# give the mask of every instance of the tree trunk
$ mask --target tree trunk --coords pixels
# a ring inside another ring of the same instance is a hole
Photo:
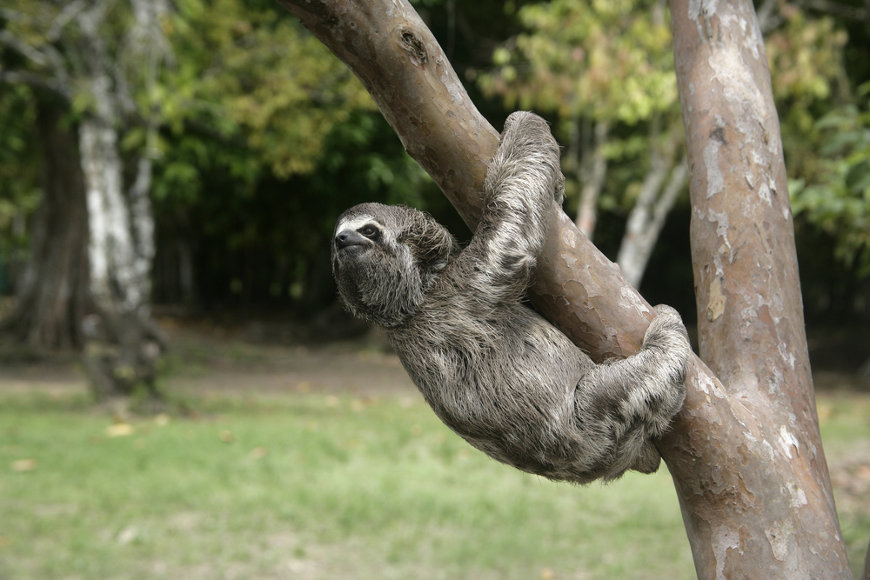
[[[663,137],[661,129],[661,115],[655,115],[652,120],[648,142],[650,166],[637,198],[629,214],[626,227],[617,256],[617,262],[628,280],[634,287],[639,288],[648,261],[668,214],[687,179],[688,169],[684,160],[678,162],[682,141],[682,129],[675,124],[667,129],[667,134]],[[664,182],[670,173],[670,180]]]
[[[122,190],[122,165],[118,150],[118,131],[108,122],[88,118],[82,121],[79,132],[81,136],[81,161],[86,179],[89,216],[91,225],[90,232],[91,286],[96,299],[105,309],[116,303],[122,309],[136,310],[147,307],[150,290],[149,269],[150,256],[139,254],[134,236],[134,223],[136,219],[152,220],[150,214],[141,216],[134,213],[131,202]]]
[[[780,135],[763,41],[751,1],[711,4],[671,0],[676,68],[686,130],[691,174],[692,221],[691,234],[701,356],[727,387],[724,395],[745,407],[746,420],[728,424],[738,442],[727,465],[730,472],[718,474],[719,487],[711,490],[685,474],[691,463],[684,456],[675,470],[685,508],[684,515],[698,568],[730,577],[848,577],[850,573],[840,532],[818,425],[805,332],[792,221]]]
[[[639,288],[648,262],[665,222],[666,218],[687,180],[688,170],[687,163],[683,159],[674,166],[663,163],[661,167],[653,168],[641,188],[641,192],[630,213],[617,257],[617,261],[626,278],[634,287]],[[665,185],[664,180],[669,170],[670,178]]]
[[[597,221],[597,213],[598,199],[603,188],[607,170],[607,162],[604,152],[604,148],[609,130],[608,123],[600,120],[595,122],[591,131],[588,130],[588,121],[578,120],[574,122],[576,137],[576,144],[571,145],[578,157],[576,174],[581,185],[579,205],[575,221],[576,225],[591,241]]]
[[[86,65],[81,81],[94,103],[93,108],[81,122],[79,130],[81,162],[87,188],[87,203],[90,226],[89,253],[91,268],[90,287],[95,304],[95,314],[89,317],[85,326],[88,340],[85,355],[85,366],[97,399],[128,395],[136,389],[143,388],[152,396],[158,396],[155,383],[157,362],[166,345],[160,332],[150,319],[151,269],[154,253],[154,226],[149,195],[150,191],[154,124],[151,110],[146,111],[148,148],[138,162],[132,186],[125,192],[123,162],[119,148],[119,137],[125,110],[134,108],[123,69],[111,66],[112,57],[100,34],[107,8],[107,3],[98,3],[77,14],[78,22],[87,41],[83,49]],[[144,84],[150,89],[154,82],[163,39],[158,17],[167,9],[165,2],[134,1],[133,6],[133,24],[129,32],[128,44],[133,55],[147,60]]]
[[[83,361],[97,400],[126,396],[141,388],[152,398],[160,398],[156,387],[157,363],[166,345],[161,334],[150,319],[150,275],[152,238],[153,227],[150,205],[125,195],[122,189],[122,165],[118,149],[118,133],[110,122],[89,118],[80,123],[81,161],[86,179],[90,237],[89,252],[91,267],[90,287],[95,305],[95,312],[85,322],[87,342]],[[137,240],[137,231],[145,241],[144,252]]]
[[[152,391],[156,354],[163,346],[149,317],[150,270],[154,252],[154,228],[149,195],[159,104],[154,87],[161,62],[168,58],[169,47],[163,32],[164,18],[169,10],[169,0],[131,0],[131,16],[127,39],[110,38],[121,22],[113,0],[76,3],[75,9],[46,6],[44,22],[57,29],[43,31],[52,42],[39,46],[15,41],[15,50],[47,72],[6,76],[5,80],[23,80],[61,100],[67,108],[77,96],[87,107],[78,126],[78,148],[72,135],[41,103],[39,128],[44,135],[45,194],[34,237],[33,258],[21,288],[19,309],[10,323],[27,342],[49,346],[78,346],[86,340],[86,368],[103,374],[92,378],[97,395],[126,394],[134,383],[145,382]],[[146,151],[138,161],[132,187],[125,191],[123,160],[118,146],[126,118],[140,116],[146,119]],[[138,116],[132,86],[143,86],[143,93],[150,101]],[[96,312],[84,323],[88,311]]]
[[[77,139],[74,129],[62,119],[67,110],[62,104],[40,99],[36,104],[37,115],[36,124],[40,155],[43,198],[34,218],[30,255],[18,289],[16,308],[2,325],[27,348],[37,351],[79,348],[83,343],[81,322],[91,305],[88,283],[88,259],[87,250],[88,222],[83,174],[78,159]]]
[[[691,360],[687,376],[688,395],[683,409],[660,449],[673,475],[681,503],[699,577],[847,577],[849,572],[826,474],[809,382],[790,378],[809,373],[801,358],[807,351],[801,335],[775,334],[772,349],[761,341],[772,336],[739,326],[724,344],[730,349],[745,349],[740,358],[769,358],[769,380],[760,391],[747,389],[744,383],[729,391],[697,356]],[[487,165],[497,147],[497,135],[472,105],[437,42],[407,2],[400,0],[339,1],[331,0],[281,0],[284,5],[359,76],[412,156],[426,169],[473,229],[481,212],[480,192]],[[554,204],[548,240],[539,259],[532,299],[541,312],[595,358],[636,352],[652,314],[651,309],[610,263]],[[800,313],[778,307],[776,294],[746,285],[757,304],[750,311],[777,333],[802,325]],[[770,86],[756,85],[754,76],[717,76],[708,70],[695,84],[717,79],[719,95],[744,90],[747,80],[757,93],[757,104],[764,110],[770,100]],[[685,6],[675,2],[671,7],[677,37],[708,30],[723,34],[718,19],[683,23],[689,14]],[[733,111],[696,108],[684,105],[687,118],[703,112],[732,118],[727,127],[746,125],[761,130],[756,111],[741,111],[742,117],[732,119]],[[770,252],[764,259],[794,261],[794,254],[773,239],[770,246],[745,247],[748,256]],[[779,139],[776,123],[760,136],[732,134],[729,129],[721,129],[731,140],[728,150],[740,151],[741,138],[759,138],[767,145]],[[782,177],[773,167],[782,161],[768,151],[758,169],[766,169],[769,180],[746,174],[760,188]],[[750,5],[728,24],[755,34],[755,18]],[[747,59],[765,58],[759,37],[749,37]],[[690,162],[696,173],[698,155],[714,153],[690,139]],[[788,214],[786,189],[776,186],[775,207]],[[782,235],[790,221],[767,223]],[[724,257],[718,246],[708,257],[712,264]],[[717,300],[709,300],[717,319],[722,317]],[[792,308],[793,289],[786,289],[783,298]],[[744,248],[725,246],[726,256]],[[740,313],[727,302],[728,316]],[[718,140],[720,131],[705,136]],[[719,102],[705,93],[708,103]],[[763,266],[758,275],[770,274]],[[730,373],[728,379],[745,379]]]

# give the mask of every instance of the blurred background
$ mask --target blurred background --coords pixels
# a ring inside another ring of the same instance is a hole
[[[552,484],[497,466],[465,446],[431,417],[380,335],[346,317],[336,300],[328,257],[334,219],[347,207],[365,200],[407,204],[427,210],[465,241],[471,234],[426,174],[409,158],[359,82],[323,46],[272,0],[6,0],[0,8],[0,578],[186,577],[521,578],[694,577],[677,504],[666,473],[583,489]],[[674,304],[691,327],[696,319],[689,238],[688,177],[666,2],[651,0],[490,1],[420,0],[412,2],[437,37],[475,104],[497,129],[514,109],[533,109],[549,120],[562,147],[567,187],[565,210],[652,303]],[[823,431],[846,539],[857,571],[870,531],[870,58],[870,7],[861,0],[766,0],[755,3],[764,35],[789,177],[806,319]]]

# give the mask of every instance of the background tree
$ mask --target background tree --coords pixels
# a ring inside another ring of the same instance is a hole
[[[693,233],[699,308],[710,324],[702,329],[702,353],[708,352],[725,379],[722,383],[698,358],[693,361],[687,381],[689,396],[675,428],[660,448],[675,479],[699,577],[849,574],[820,440],[812,393],[782,155],[763,42],[752,5],[745,2],[727,6],[689,6],[676,1],[671,5],[676,53],[695,198],[708,196],[697,205],[699,223]],[[285,5],[358,74],[411,154],[422,163],[471,225],[480,213],[479,189],[497,136],[470,103],[437,43],[409,5],[368,3],[365,10],[353,3],[283,1]],[[611,265],[554,207],[551,240],[538,262],[535,305],[596,358],[607,352],[626,354],[636,349],[651,310]],[[783,261],[776,267],[753,263],[753,259]],[[744,201],[758,210],[757,215],[741,212]],[[700,241],[704,225],[714,230]],[[753,155],[741,157],[742,147],[749,147]]]
[[[665,218],[686,181],[685,163],[680,154],[681,135],[666,6],[662,1],[640,2],[626,0],[617,2],[578,2],[560,1],[523,6],[517,13],[526,30],[497,49],[493,58],[497,68],[479,78],[486,93],[503,95],[508,108],[528,108],[555,113],[560,131],[568,144],[564,164],[569,175],[568,193],[578,196],[575,224],[591,238],[595,227],[599,206],[632,208],[617,260],[631,283],[638,285]]]
[[[529,108],[553,114],[567,147],[563,162],[568,174],[568,192],[578,196],[575,224],[591,238],[600,208],[626,214],[625,230],[615,256],[629,281],[638,287],[667,215],[688,181],[683,136],[673,65],[672,40],[665,1],[626,0],[618,2],[578,2],[562,1],[528,4],[517,11],[524,31],[499,46],[493,53],[494,68],[478,78],[485,93],[502,96],[508,108]],[[812,19],[796,5],[767,2],[764,9],[764,30],[775,49],[770,57],[776,66],[775,96],[792,117],[790,126],[806,127],[812,106],[832,98],[831,83],[843,78],[841,51],[846,37],[830,18]],[[806,139],[795,137],[792,142],[806,152]]]
[[[307,32],[265,0],[222,0],[213,11],[200,1],[177,2],[162,25],[173,55],[160,70],[151,92],[160,105],[152,153],[152,198],[155,226],[153,300],[174,312],[233,316],[280,310],[280,319],[307,333],[312,320],[332,321],[333,292],[324,252],[332,225],[330,215],[365,199],[407,203],[426,208],[465,237],[459,218],[420,167],[409,158],[358,82]],[[666,13],[658,21],[650,15],[663,6],[654,2],[583,7],[584,3],[483,2],[465,4],[435,0],[417,4],[422,16],[444,44],[453,65],[483,114],[494,122],[507,114],[504,101],[519,90],[553,95],[553,87],[570,87],[593,71],[609,75],[622,87],[618,74],[646,74],[653,64],[674,84]],[[581,112],[578,124],[538,99],[534,107],[552,119],[566,150],[565,165],[569,169],[582,151],[604,153],[586,155],[589,178],[572,188],[593,187],[596,174],[604,179],[597,209],[596,245],[607,255],[623,263],[626,273],[641,271],[626,265],[632,247],[641,264],[647,252],[657,275],[642,279],[645,294],[685,306],[692,302],[687,232],[688,198],[681,193],[655,247],[650,240],[664,214],[636,201],[676,190],[680,171],[661,177],[681,139],[674,87],[666,115],[602,123]],[[817,192],[824,180],[820,160],[828,131],[814,126],[827,110],[860,106],[861,58],[842,59],[842,52],[860,49],[864,30],[839,17],[781,2],[765,2],[762,10],[771,61],[775,63],[775,97],[782,113],[784,147],[792,179]],[[0,109],[7,146],[0,156],[0,170],[5,176],[0,235],[7,279],[6,293],[22,285],[22,250],[32,237],[34,203],[40,200],[33,92],[17,81],[0,95],[11,106]],[[870,280],[845,261],[829,259],[837,247],[832,235],[802,210],[797,217],[805,300],[813,321],[855,321],[868,312],[861,299]],[[519,50],[521,36],[533,47],[556,45],[571,54],[570,35],[589,38],[599,22],[645,40],[640,44],[663,58],[634,71],[637,42],[604,35],[613,50],[604,55],[612,70],[569,63],[539,74],[529,64],[548,66],[545,49]],[[120,149],[128,183],[148,134],[139,114],[125,119]],[[487,76],[497,81],[512,66],[516,74],[504,93],[491,91]],[[6,74],[27,64],[14,50],[5,50]],[[510,57],[506,65],[493,67],[493,55]],[[568,11],[555,27],[553,9]],[[76,129],[77,108],[64,118]],[[604,102],[621,99],[621,94],[602,93]],[[529,75],[541,75],[541,82],[528,84]],[[598,139],[603,147],[578,146]],[[580,10],[592,24],[570,14]],[[325,330],[339,328],[331,322],[317,326]],[[124,28],[106,25],[104,35]]]
[[[330,58],[327,50],[295,22],[279,16],[272,3],[223,0],[217,5],[191,0],[179,4],[168,24],[168,37],[180,63],[164,76],[163,101],[168,113],[160,142],[161,151],[154,192],[162,245],[157,258],[157,300],[201,307],[249,307],[282,305],[293,299],[323,301],[323,286],[330,272],[319,273],[323,257],[319,243],[330,224],[313,209],[338,208],[344,199],[335,193],[354,191],[349,184],[317,184],[318,175],[347,170],[347,164],[377,160],[367,177],[347,171],[348,182],[355,176],[368,181],[364,188],[394,180],[414,189],[403,180],[413,166],[388,150],[377,154],[369,143],[378,139],[371,99],[350,72]],[[350,158],[351,151],[365,151],[356,162]]]
[[[77,139],[75,133],[63,119],[62,107],[37,99],[35,109],[41,172],[42,200],[36,214],[30,242],[30,253],[19,282],[19,299],[15,311],[4,322],[30,348],[69,348],[81,343],[82,322],[92,306],[89,290],[87,242],[87,211],[84,177],[77,156]]]
[[[37,130],[42,151],[44,195],[36,217],[31,258],[20,287],[17,309],[6,322],[35,349],[80,346],[88,330],[102,350],[87,358],[96,392],[101,397],[130,390],[138,382],[152,383],[157,356],[154,327],[150,321],[150,266],[154,251],[153,218],[149,199],[157,105],[152,91],[159,67],[169,53],[159,21],[168,11],[167,3],[132,0],[128,6],[109,2],[44,2],[7,3],[3,10],[1,81],[28,84],[37,98]],[[133,124],[142,127],[146,135],[126,179],[120,134]],[[91,324],[84,324],[85,312],[94,312]]]

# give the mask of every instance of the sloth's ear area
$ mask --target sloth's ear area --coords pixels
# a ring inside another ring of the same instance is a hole
[[[415,212],[410,223],[405,227],[399,237],[398,241],[406,245],[422,271],[436,273],[444,269],[452,256],[459,252],[460,248],[458,243],[452,234],[443,226],[437,222],[429,215],[422,212]]]

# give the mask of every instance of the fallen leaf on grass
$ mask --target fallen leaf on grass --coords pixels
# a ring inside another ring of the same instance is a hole
[[[819,403],[817,406],[817,411],[820,421],[824,422],[831,418],[833,414],[833,405],[826,403]]]
[[[37,466],[37,459],[28,458],[16,460],[11,463],[11,467],[12,471],[19,472],[25,472],[34,470]]]
[[[129,544],[138,538],[139,534],[138,529],[134,526],[129,526],[120,531],[116,539],[118,543],[124,545]]]
[[[119,422],[106,427],[106,435],[109,437],[119,437],[128,436],[132,434],[134,430],[133,426],[129,423]]]

